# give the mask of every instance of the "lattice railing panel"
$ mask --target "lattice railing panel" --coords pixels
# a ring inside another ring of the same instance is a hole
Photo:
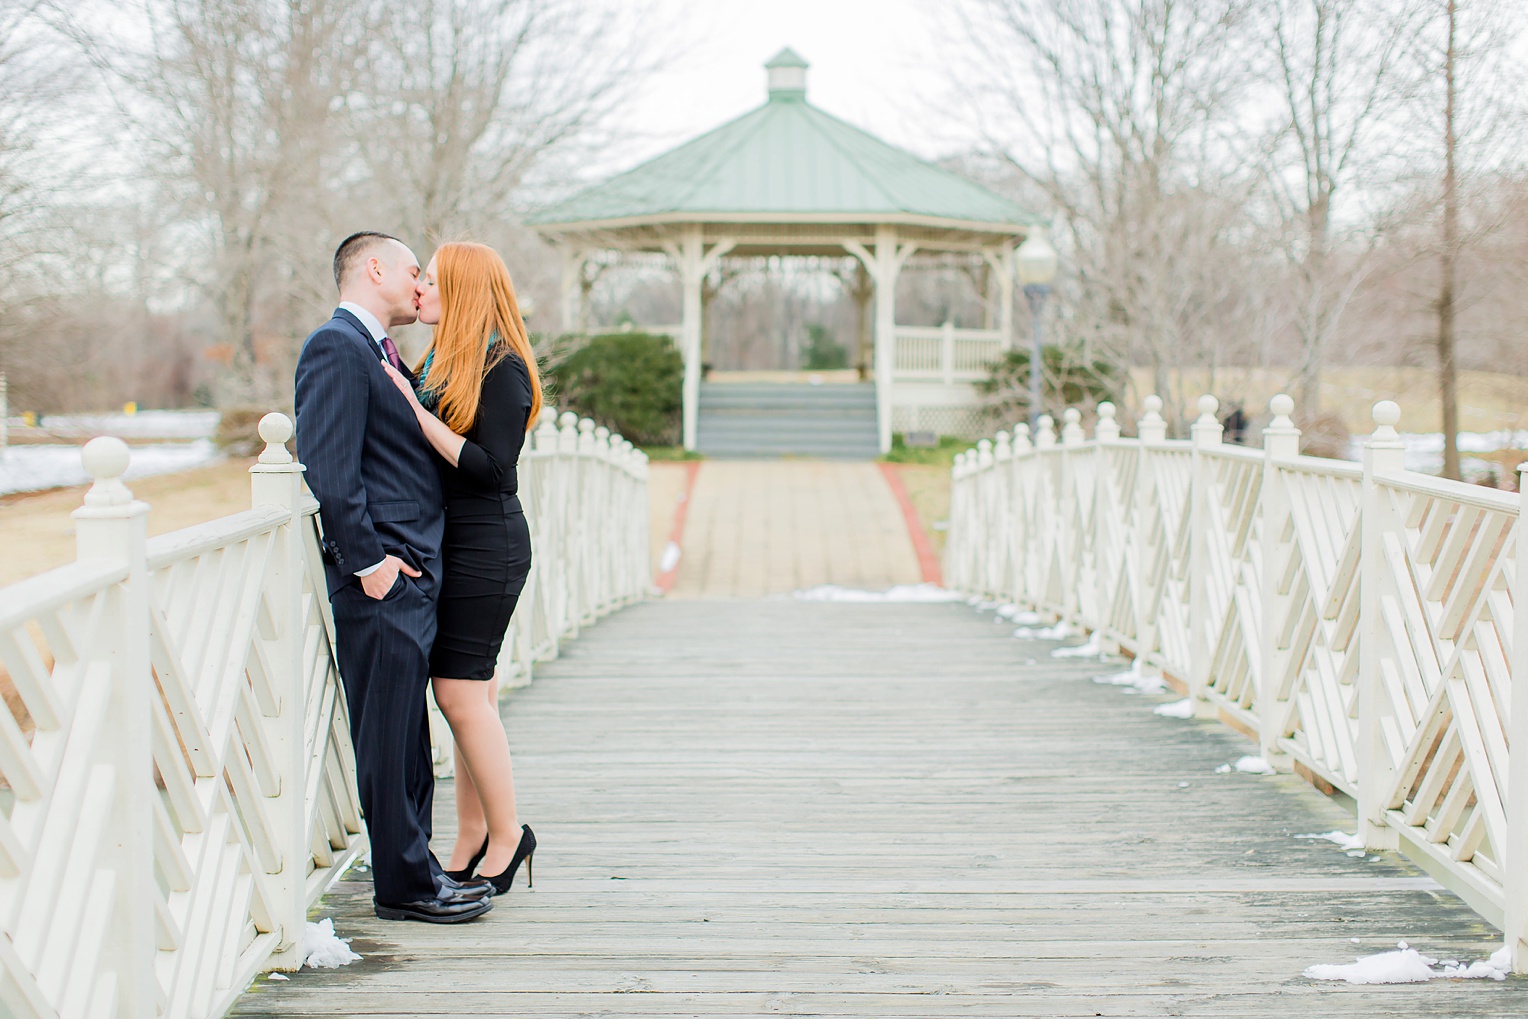
[[[955,459],[946,575],[954,587],[989,597],[996,593],[1089,630],[1186,686],[1196,715],[1218,715],[1253,737],[1273,764],[1354,796],[1366,846],[1405,849],[1492,922],[1505,926],[1517,969],[1528,971],[1528,751],[1528,620],[1514,613],[1516,577],[1528,570],[1523,497],[1406,472],[1394,404],[1380,403],[1363,465],[1299,456],[1292,400],[1279,396],[1260,452],[1223,446],[1214,398],[1203,398],[1188,441],[1167,440],[1160,400],[1148,397],[1136,439],[1120,439],[1112,406],[1100,405],[1098,437],[1087,441],[1072,410],[1058,442],[1046,417],[1033,439],[1023,425]]]
[[[126,446],[114,439],[93,440],[84,459],[96,482],[76,516],[78,562],[0,590],[0,781],[0,1014],[35,1019],[75,1016],[196,1018],[220,1016],[259,970],[297,967],[307,910],[366,847],[345,700],[333,653],[334,633],[315,522],[318,506],[302,487],[302,469],[286,450],[291,421],[271,414],[259,426],[268,446],[251,472],[254,509],[147,541],[145,507],[119,481],[130,460]],[[619,438],[565,415],[564,426],[539,429],[522,471],[539,561],[510,635],[505,662],[528,678],[531,661],[556,654],[558,641],[605,612],[643,596],[649,584],[645,457]]]

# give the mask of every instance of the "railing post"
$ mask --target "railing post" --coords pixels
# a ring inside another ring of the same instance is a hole
[[[1212,649],[1208,645],[1208,588],[1211,563],[1208,530],[1213,521],[1213,500],[1215,496],[1214,466],[1204,454],[1221,446],[1223,429],[1216,416],[1219,404],[1215,396],[1206,394],[1198,400],[1199,416],[1191,426],[1192,460],[1190,487],[1190,562],[1189,567],[1190,629],[1189,693],[1196,717],[1214,717],[1216,712],[1206,698]]]
[[[127,445],[117,438],[99,437],[86,444],[81,458],[94,483],[74,514],[78,558],[126,561],[127,580],[110,591],[107,613],[95,645],[105,651],[86,674],[88,683],[99,665],[105,668],[106,681],[100,692],[108,701],[104,716],[112,721],[101,731],[101,759],[110,763],[110,816],[100,824],[104,837],[96,862],[97,870],[113,873],[111,904],[101,950],[102,966],[115,970],[118,1015],[132,1019],[150,1019],[157,1014],[158,987],[155,978],[155,874],[153,861],[154,773],[151,744],[151,702],[157,696],[150,670],[148,579],[145,552],[148,505],[134,499],[120,479],[131,459]],[[91,882],[93,875],[75,875],[76,880]]]
[[[951,386],[954,382],[954,362],[955,330],[953,322],[947,318],[941,329],[941,370],[943,383]]]
[[[289,519],[276,534],[265,586],[266,599],[275,620],[276,636],[267,653],[275,674],[271,679],[278,700],[276,717],[265,719],[268,743],[281,781],[269,813],[279,854],[279,870],[266,878],[273,920],[281,927],[280,941],[267,963],[267,969],[294,971],[302,966],[301,950],[306,918],[306,881],[311,852],[308,841],[306,799],[308,763],[305,740],[306,688],[304,669],[303,577],[306,569],[301,510],[303,464],[297,463],[285,445],[293,433],[293,423],[284,414],[273,413],[263,416],[257,430],[267,445],[250,471],[253,507],[280,507]]]
[[[1132,607],[1136,647],[1136,661],[1151,669],[1154,675],[1160,674],[1160,660],[1148,662],[1156,653],[1156,622],[1159,606],[1147,605],[1153,594],[1147,581],[1152,567],[1153,550],[1148,547],[1147,541],[1152,525],[1147,518],[1155,496],[1153,448],[1166,440],[1167,424],[1161,413],[1163,402],[1159,396],[1151,393],[1142,400],[1143,413],[1137,423],[1138,452],[1133,500],[1134,504],[1129,511],[1131,524],[1128,556],[1134,557],[1136,582]]]
[[[1260,752],[1264,758],[1279,767],[1278,741],[1284,736],[1282,721],[1284,714],[1277,696],[1278,672],[1282,659],[1278,648],[1279,622],[1284,616],[1288,595],[1280,590],[1282,572],[1278,560],[1280,534],[1289,511],[1289,493],[1279,465],[1298,457],[1301,431],[1291,421],[1295,403],[1288,395],[1278,394],[1270,400],[1269,408],[1274,417],[1263,433],[1264,465],[1258,512],[1261,516],[1261,588],[1260,597],[1258,690],[1257,695]]]
[[[1381,401],[1373,407],[1372,417],[1377,427],[1364,449],[1360,515],[1360,614],[1357,627],[1359,643],[1358,734],[1357,760],[1359,832],[1367,849],[1381,850],[1398,848],[1398,834],[1385,823],[1386,802],[1393,780],[1393,764],[1384,744],[1380,635],[1382,631],[1381,590],[1386,572],[1383,536],[1392,519],[1376,483],[1376,476],[1403,470],[1405,448],[1394,427],[1400,419],[1400,408],[1393,401]]]
[[[1511,690],[1509,726],[1509,757],[1507,795],[1507,834],[1503,860],[1506,942],[1510,949],[1513,973],[1528,973],[1528,599],[1524,593],[1528,588],[1528,462],[1518,466],[1519,513],[1514,532],[1515,553],[1513,638],[1510,664]]]

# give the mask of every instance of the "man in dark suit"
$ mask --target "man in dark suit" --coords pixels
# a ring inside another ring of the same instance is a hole
[[[429,849],[433,787],[426,695],[429,653],[434,639],[443,523],[442,497],[433,453],[408,403],[380,367],[383,359],[407,373],[387,329],[415,322],[418,261],[405,244],[387,235],[367,231],[347,237],[335,254],[334,271],[342,302],[331,320],[306,338],[296,371],[296,441],[308,484],[319,501],[327,582],[336,628],[336,654],[350,714],[360,800],[369,830],[376,914],[385,919],[449,923],[471,919],[491,909],[490,885],[452,882]]]

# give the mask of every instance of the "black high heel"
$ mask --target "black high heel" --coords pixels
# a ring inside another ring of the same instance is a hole
[[[494,896],[505,894],[509,890],[521,861],[526,862],[527,876],[527,887],[533,887],[532,862],[537,843],[534,833],[528,825],[522,825],[522,836],[511,862],[504,871],[497,875],[481,875],[492,884]]]
[[[458,870],[449,870],[443,871],[446,875],[459,882],[470,880],[476,867],[485,856],[489,843],[489,838],[486,834],[484,840],[479,849],[469,860],[465,868]]]

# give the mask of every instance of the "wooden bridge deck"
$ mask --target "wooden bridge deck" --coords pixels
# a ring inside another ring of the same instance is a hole
[[[1473,960],[1496,948],[1496,932],[1397,857],[1355,861],[1331,844],[1291,836],[1352,826],[1347,813],[1295,778],[1213,773],[1250,747],[1221,725],[1155,717],[1148,699],[1089,682],[1099,665],[1059,660],[964,605],[825,605],[773,600],[648,603],[625,611],[589,630],[506,706],[524,812],[541,839],[533,893],[517,886],[485,920],[458,928],[385,923],[371,917],[369,883],[342,882],[321,909],[366,959],[338,971],[303,971],[284,983],[260,980],[235,1013],[244,1016],[1121,1016],[1522,1016],[1527,999],[1522,981],[1362,987],[1312,983],[1299,975],[1309,963],[1350,961],[1406,940],[1430,955]],[[442,783],[441,819],[449,818],[449,783]]]

